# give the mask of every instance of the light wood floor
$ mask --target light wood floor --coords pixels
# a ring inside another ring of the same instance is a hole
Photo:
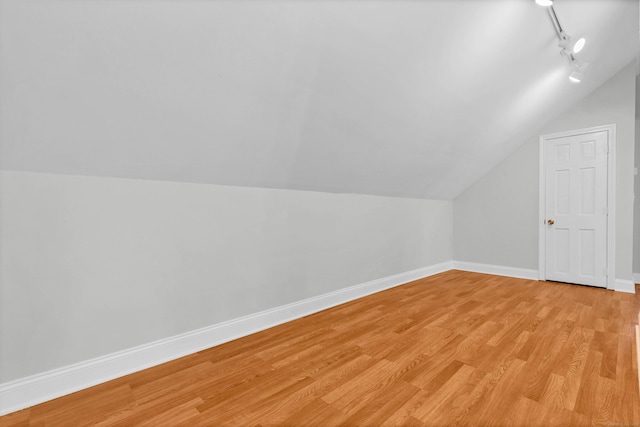
[[[634,331],[640,305],[640,296],[578,286],[508,278],[457,271],[451,271],[348,303],[205,351],[0,418],[0,425],[143,425],[230,426],[261,425],[319,426],[438,425],[640,425],[640,412]]]

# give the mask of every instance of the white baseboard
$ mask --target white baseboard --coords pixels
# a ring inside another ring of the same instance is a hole
[[[375,280],[242,317],[93,359],[9,382],[0,385],[0,415],[7,414],[138,371],[163,363],[296,319],[387,289],[453,269],[452,261],[414,270]]]
[[[534,280],[539,280],[539,275],[538,270],[528,269],[485,264],[460,261],[453,261],[453,267],[458,270],[513,277]],[[640,283],[640,275],[634,274],[634,281],[628,280],[616,279],[614,287],[615,291],[630,293],[635,293],[635,287],[634,283]]]
[[[477,263],[460,261],[453,261],[454,268],[458,270],[474,272],[504,276],[527,279],[534,280],[539,280],[538,270],[527,269]]]
[[[635,293],[635,285],[634,281],[630,280],[628,280],[616,279],[615,284],[615,291],[630,293]]]

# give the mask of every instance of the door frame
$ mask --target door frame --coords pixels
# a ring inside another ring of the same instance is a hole
[[[546,179],[545,148],[546,142],[553,139],[590,133],[603,132],[608,132],[608,161],[607,184],[607,283],[606,289],[615,289],[615,258],[616,230],[615,226],[616,212],[616,184],[616,124],[608,124],[599,126],[554,133],[539,136],[539,268],[538,272],[539,280],[546,281],[546,229],[545,225],[546,215]]]

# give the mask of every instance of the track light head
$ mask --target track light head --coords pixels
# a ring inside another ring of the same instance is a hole
[[[582,37],[575,39],[573,38],[563,31],[560,35],[560,39],[559,46],[564,50],[572,54],[575,54],[581,51],[584,47],[586,43],[586,38]]]
[[[541,6],[548,7],[553,5],[553,0],[535,0],[537,4]]]
[[[578,39],[573,43],[573,49],[572,47],[573,53],[577,53],[581,51],[586,43],[586,39],[583,37],[582,37]]]
[[[589,64],[587,63],[580,65],[574,62],[572,65],[573,70],[569,76],[569,80],[574,83],[580,83],[584,76],[584,73]]]

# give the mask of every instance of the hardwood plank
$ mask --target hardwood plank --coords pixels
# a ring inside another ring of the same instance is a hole
[[[31,412],[29,408],[24,410],[18,411],[7,415],[0,418],[0,427],[25,427],[29,426],[30,422]]]
[[[422,404],[411,416],[427,424],[437,424],[436,418],[445,413],[444,409],[456,398],[458,391],[466,385],[475,373],[475,369],[470,366],[463,364],[442,386],[438,387],[438,391],[434,393],[429,393],[429,396]]]
[[[395,413],[397,409],[404,405],[406,401],[413,397],[420,389],[401,380],[392,382],[388,387],[380,390],[369,398],[364,406],[357,411],[353,413],[342,423],[347,426],[362,425],[378,426],[384,424],[391,414]]]
[[[331,406],[323,400],[318,398],[309,404],[289,415],[281,424],[285,426],[298,426],[321,427],[338,425],[342,425],[346,421],[346,416],[341,412]]]

